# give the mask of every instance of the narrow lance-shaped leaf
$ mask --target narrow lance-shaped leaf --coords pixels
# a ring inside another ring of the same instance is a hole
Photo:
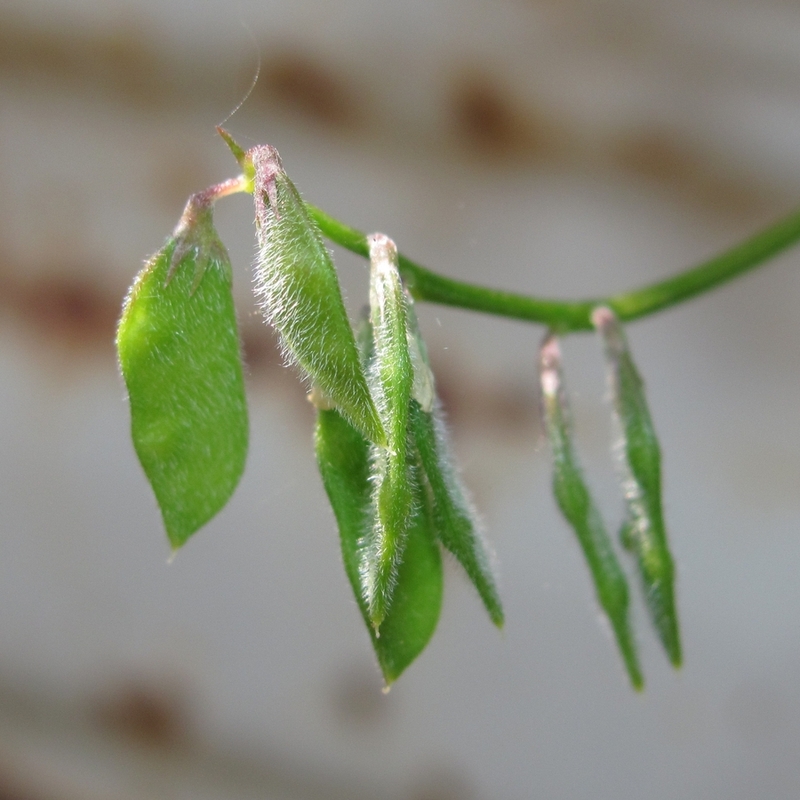
[[[129,394],[133,444],[158,501],[171,545],[176,549],[225,505],[242,475],[247,450],[248,424],[239,340],[231,288],[231,268],[228,255],[214,228],[212,217],[213,188],[190,199],[182,219],[171,238],[139,273],[126,299],[117,334],[119,361]]]
[[[622,327],[610,309],[601,306],[592,313],[592,321],[604,340],[612,397],[619,428],[623,471],[623,489],[627,506],[627,518],[622,530],[623,545],[635,554],[649,611],[657,632],[672,664],[679,667],[682,659],[674,587],[674,564],[668,545],[662,510],[661,491],[660,450],[646,402],[642,380],[633,362]]]
[[[629,597],[627,581],[585,481],[573,445],[572,425],[563,381],[560,350],[557,340],[552,334],[545,339],[540,352],[540,378],[544,419],[551,446],[554,466],[553,487],[555,498],[564,516],[575,532],[592,575],[598,600],[610,622],[631,683],[637,690],[642,688],[644,683],[637,656],[635,642],[629,622]]]
[[[373,495],[373,517],[371,529],[364,535],[361,570],[362,583],[371,618],[377,630],[392,602],[398,568],[403,558],[406,536],[412,514],[413,488],[414,478],[408,462],[408,413],[413,381],[413,369],[408,345],[405,297],[397,265],[397,250],[393,242],[382,234],[373,234],[369,239],[371,261],[370,282],[370,320],[372,336],[372,358],[368,370],[372,390],[387,437],[387,447],[373,445],[371,452]]]
[[[419,495],[406,535],[405,557],[398,567],[392,602],[380,626],[380,635],[375,631],[367,604],[362,592],[360,571],[362,537],[372,521],[369,443],[335,410],[321,410],[318,415],[315,442],[318,466],[338,524],[343,559],[346,572],[371,638],[385,680],[388,686],[415,660],[430,640],[439,618],[442,600],[443,578],[441,556],[433,535],[430,511],[425,496]]]
[[[503,627],[504,615],[492,570],[490,557],[467,493],[458,475],[451,452],[440,403],[435,395],[434,379],[428,361],[427,350],[421,336],[412,299],[407,297],[407,308],[410,348],[415,371],[409,424],[419,456],[423,474],[421,479],[431,499],[435,531],[440,542],[461,564],[482,600],[493,623],[499,627]]]
[[[335,270],[316,223],[311,219],[299,194],[284,170],[278,152],[268,144],[251,149],[247,155],[255,173],[254,192],[259,250],[256,265],[256,291],[266,318],[277,329],[287,359],[297,364],[323,394],[372,442],[386,445],[386,436],[362,369]]]

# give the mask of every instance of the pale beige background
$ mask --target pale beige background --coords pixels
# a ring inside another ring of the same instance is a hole
[[[261,54],[261,75],[253,95],[227,125],[244,144],[270,141],[305,196],[352,225],[393,235],[405,252],[442,273],[549,296],[577,297],[620,291],[701,260],[797,205],[800,192],[800,8],[782,1],[436,0],[429,2],[116,0],[5,0],[0,12],[0,798],[186,798],[589,799],[795,799],[800,793],[800,424],[799,250],[710,296],[630,327],[630,339],[646,381],[663,446],[666,512],[678,568],[686,667],[675,675],[638,614],[647,692],[633,696],[598,613],[582,558],[550,499],[548,452],[538,436],[534,365],[541,329],[431,306],[422,320],[464,468],[499,559],[508,628],[496,633],[457,568],[449,569],[444,614],[432,645],[386,697],[339,562],[335,529],[312,461],[312,412],[248,299],[253,213],[246,197],[221,203],[217,220],[233,258],[249,363],[252,443],[246,475],[231,504],[171,564],[156,508],[128,439],[128,414],[111,344],[119,302],[143,258],[161,245],[190,192],[236,173],[213,129],[243,96]],[[585,335],[564,345],[584,459],[609,520],[619,521],[599,344]],[[366,300],[365,263],[337,252],[351,309]]]

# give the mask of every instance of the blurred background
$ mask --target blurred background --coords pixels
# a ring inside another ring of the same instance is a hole
[[[392,235],[405,253],[443,274],[546,296],[579,298],[619,292],[704,260],[797,206],[800,195],[800,7],[786,0],[399,0],[391,3],[360,0],[3,0],[0,17],[0,800],[278,799],[515,800],[525,798],[796,798],[800,793],[800,427],[796,411],[800,387],[800,249],[708,296],[630,326],[628,335],[648,389],[664,452],[665,506],[677,567],[686,667],[671,672],[637,602],[636,621],[648,686],[640,697],[629,689],[579,551],[551,500],[548,450],[540,437],[534,364],[542,329],[431,305],[419,309],[458,454],[499,561],[507,629],[496,632],[460,571],[449,563],[443,617],[430,647],[386,696],[341,565],[335,526],[313,463],[313,412],[249,299],[254,215],[247,196],[222,201],[215,217],[233,259],[248,372],[252,439],[246,475],[232,502],[171,563],[157,508],[130,444],[128,411],[112,345],[124,292],[146,256],[161,247],[191,192],[236,174],[236,165],[213,130],[238,105],[261,63],[255,91],[226,125],[242,144],[272,143],[304,197],[353,226]],[[566,369],[585,466],[612,529],[621,519],[599,342],[584,334],[565,342]],[[351,311],[367,299],[366,262],[335,251]]]

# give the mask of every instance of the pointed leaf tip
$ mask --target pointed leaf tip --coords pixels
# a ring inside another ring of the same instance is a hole
[[[220,126],[216,126],[216,131],[227,145],[240,167],[243,169],[247,160],[246,151],[237,143],[229,132]]]
[[[238,164],[246,181],[243,190],[252,193],[254,189],[255,170],[249,152],[245,151],[234,139],[230,133],[220,126],[216,126],[216,130],[228,147]]]

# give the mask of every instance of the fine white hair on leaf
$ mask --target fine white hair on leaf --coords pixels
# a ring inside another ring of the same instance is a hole
[[[258,246],[255,268],[255,294],[266,319],[279,332],[281,349],[286,361],[296,365],[364,436],[372,442],[385,443],[385,433],[363,372],[333,263],[318,227],[310,216],[298,192],[286,174],[277,151],[269,145],[261,145],[247,152],[255,172],[254,192]]]
[[[413,376],[412,396],[426,413],[431,413],[434,409],[436,399],[435,382],[434,376],[429,364],[427,348],[421,334],[413,300],[406,290],[406,299],[408,326],[407,338],[413,370]]]
[[[492,620],[498,627],[502,627],[504,617],[494,575],[495,558],[483,537],[481,524],[458,473],[450,449],[441,406],[437,400],[431,413],[427,413],[416,403],[412,403],[412,426],[421,463],[432,505],[432,511],[437,537],[446,550],[450,551],[460,563],[477,590]]]
[[[414,495],[409,453],[414,444],[409,442],[408,418],[413,380],[413,368],[408,346],[406,300],[397,264],[397,249],[393,241],[381,233],[367,236],[370,252],[370,355],[367,369],[368,383],[387,437],[386,448],[372,447],[371,459],[373,524],[363,548],[361,575],[372,621],[376,630],[390,607],[413,513]]]
[[[550,441],[553,464],[553,493],[561,512],[574,531],[585,558],[595,586],[596,597],[612,628],[632,684],[636,688],[643,687],[643,678],[639,664],[628,611],[629,604],[627,580],[617,558],[599,511],[596,506],[584,478],[573,442],[572,423],[568,399],[564,384],[560,350],[556,336],[550,331],[540,348],[539,369],[544,428]]]
[[[420,510],[417,498],[417,476],[414,466],[405,462],[404,488],[391,484],[398,479],[392,473],[392,455],[384,448],[372,445],[370,449],[370,467],[371,501],[364,533],[359,544],[360,557],[359,570],[362,593],[376,629],[390,607],[397,581],[399,568],[403,558],[408,531],[416,515]],[[399,526],[395,515],[388,515],[382,510],[387,490],[393,495],[406,494],[405,498],[400,498],[402,522]]]
[[[630,353],[623,328],[610,308],[600,307],[592,311],[591,320],[603,338],[618,439],[615,448],[620,457],[622,475],[620,481],[627,508],[627,518],[623,526],[623,544],[635,554],[652,621],[673,665],[679,666],[682,659],[674,592],[674,564],[668,543],[662,508],[661,487],[661,454],[645,395],[643,382]]]

